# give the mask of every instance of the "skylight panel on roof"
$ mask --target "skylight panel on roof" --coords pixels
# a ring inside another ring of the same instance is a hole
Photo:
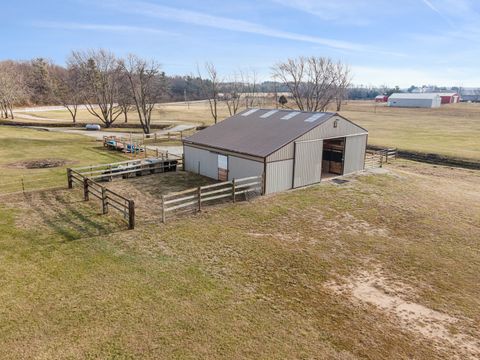
[[[288,120],[301,113],[301,112],[296,111],[294,112],[290,112],[281,118],[283,120]]]
[[[248,116],[254,113],[260,109],[251,109],[246,112],[241,115],[243,116]]]
[[[305,122],[312,122],[316,121],[325,115],[324,113],[317,113],[319,114],[315,114],[306,119],[305,118]]]
[[[269,111],[266,113],[260,116],[262,118],[266,118],[276,113],[277,112],[279,111],[277,110],[273,110]]]

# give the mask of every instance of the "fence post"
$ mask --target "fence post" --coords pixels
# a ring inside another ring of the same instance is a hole
[[[233,203],[235,203],[236,199],[236,184],[235,177],[232,181],[232,195]]]
[[[108,212],[108,202],[106,188],[104,187],[102,187],[102,212],[103,214],[107,214]]]
[[[185,171],[185,154],[182,154],[182,170]]]
[[[381,153],[380,160],[380,168],[384,167],[383,166],[383,156]]]
[[[165,195],[162,195],[161,198],[162,202],[161,207],[162,205],[161,209],[162,217],[162,223],[164,223],[165,225],[166,221],[165,206]]]
[[[199,186],[197,190],[198,204],[198,210],[200,213],[201,209],[201,186]]]
[[[133,200],[129,200],[128,202],[129,220],[129,229],[131,230],[135,228],[135,205]]]
[[[25,193],[25,187],[24,180],[24,176],[22,176],[21,181],[22,187],[22,191],[24,195]]]
[[[84,197],[84,201],[88,201],[89,199],[89,197],[88,178],[84,177],[83,181]]]
[[[72,169],[71,168],[67,168],[67,177],[68,189],[72,189],[73,187],[72,173]]]

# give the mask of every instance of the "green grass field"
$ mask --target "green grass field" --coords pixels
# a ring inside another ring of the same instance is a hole
[[[21,178],[24,178],[27,189],[40,187],[42,183],[47,187],[66,184],[66,168],[99,163],[109,163],[125,158],[119,153],[105,151],[101,143],[81,135],[73,135],[3,126],[0,129],[0,141],[2,145],[0,149],[0,194],[12,191],[21,191]],[[52,168],[26,168],[36,166],[35,162],[41,163],[45,161],[57,161],[65,164]]]
[[[202,214],[183,218],[164,225],[140,223],[136,230],[128,232],[121,217],[114,214],[102,216],[97,202],[83,202],[79,191],[62,190],[3,196],[0,205],[0,357],[11,359],[40,358],[151,358],[235,358],[412,359],[478,358],[480,354],[480,289],[478,278],[480,271],[480,172],[398,161],[385,174],[358,175],[345,185],[324,184],[237,204],[206,208]],[[113,155],[97,148],[97,144],[86,139],[37,131],[0,128],[0,134],[11,143],[3,152],[2,172],[5,164],[40,157],[59,157],[79,163],[109,161]],[[30,137],[37,146],[28,147]],[[56,144],[58,150],[46,150]]]
[[[480,108],[480,104],[470,104],[466,103],[446,105],[438,109],[406,109],[377,106],[371,101],[349,101],[342,109],[341,114],[369,130],[369,144],[390,147],[397,147],[404,150],[438,154],[458,158],[480,160]],[[179,123],[212,124],[212,120],[207,103],[203,102],[192,103],[188,106],[183,103],[162,105],[153,115],[153,122],[166,124]],[[64,111],[49,111],[30,115],[69,121],[68,113]],[[91,122],[96,120],[86,111],[79,111],[79,121]],[[219,118],[222,119],[228,116],[228,112],[224,104],[219,105]],[[135,122],[136,116],[134,112],[130,113],[131,122]],[[122,123],[119,118],[118,123]]]

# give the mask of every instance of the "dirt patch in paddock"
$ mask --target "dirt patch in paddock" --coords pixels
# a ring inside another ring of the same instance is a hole
[[[134,200],[137,218],[137,222],[150,221],[158,222],[161,217],[161,199],[163,195],[211,184],[216,182],[215,180],[199,175],[182,171],[169,172],[143,176],[135,177],[127,179],[116,178],[111,182],[105,182],[101,184],[107,187],[107,188],[130,199]],[[193,211],[189,208],[185,211]]]
[[[393,283],[387,280],[380,271],[372,273],[364,272],[346,280],[341,284],[333,282],[327,284],[328,288],[339,294],[350,297],[353,302],[372,305],[389,315],[394,322],[408,331],[417,333],[435,342],[440,348],[455,348],[460,358],[468,358],[477,359],[480,355],[480,342],[469,335],[463,333],[460,324],[460,319],[432,309],[420,304],[407,300],[413,296],[415,292],[413,288],[397,282]]]
[[[71,164],[73,162],[63,159],[37,159],[35,160],[22,161],[8,164],[5,166],[9,168],[22,169],[37,169],[52,168],[64,166],[67,164]]]

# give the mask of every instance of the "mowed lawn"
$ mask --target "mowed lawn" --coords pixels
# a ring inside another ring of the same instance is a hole
[[[438,109],[413,109],[391,108],[380,105],[376,106],[373,101],[348,101],[339,113],[369,130],[369,144],[387,147],[397,147],[404,150],[438,154],[458,158],[480,160],[480,104],[471,104],[465,103],[445,105]],[[207,102],[192,102],[187,106],[184,102],[160,105],[153,115],[153,122],[166,124],[181,123],[190,123],[208,125],[214,123]],[[28,113],[40,117],[69,121],[69,114],[65,111],[52,111],[48,112]],[[97,121],[85,110],[80,110],[79,115],[79,121],[90,122]],[[224,103],[219,103],[219,120],[230,116]],[[136,113],[130,112],[130,122],[138,122]],[[274,107],[273,103],[267,101],[264,107]],[[119,119],[117,123],[121,124],[123,120]],[[329,111],[336,111],[333,107]]]
[[[22,176],[27,190],[34,188],[64,185],[66,184],[66,168],[101,163],[108,163],[124,159],[121,153],[105,151],[101,142],[97,142],[86,136],[64,134],[16,127],[0,126],[0,133],[0,182],[0,194],[7,192],[21,190],[21,182]],[[41,166],[49,166],[50,162],[59,166],[43,168]]]
[[[383,174],[366,174],[353,177],[344,185],[324,184],[233,205],[206,208],[202,214],[171,221],[166,225],[142,225],[133,231],[125,231],[126,225],[118,215],[101,216],[98,204],[81,202],[81,192],[61,190],[2,197],[0,207],[0,345],[4,359],[38,358],[141,358],[160,359],[183,358],[270,358],[377,359],[394,358],[413,359],[475,358],[480,356],[480,284],[480,203],[480,172],[398,161]],[[61,153],[77,159],[75,151],[96,154],[86,143],[84,148]]]

